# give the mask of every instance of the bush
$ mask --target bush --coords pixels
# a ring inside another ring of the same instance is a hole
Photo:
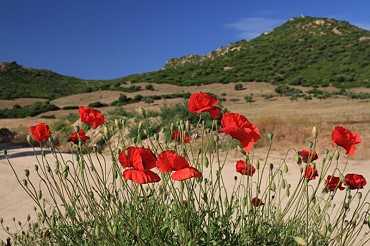
[[[96,102],[95,102],[88,104],[88,107],[97,108],[104,107],[108,106],[108,104],[102,103],[98,101]]]
[[[234,90],[238,90],[236,91],[240,90],[244,90],[245,89],[242,84],[238,83],[236,85],[235,83]]]

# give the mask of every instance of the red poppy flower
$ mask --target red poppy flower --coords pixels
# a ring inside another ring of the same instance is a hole
[[[317,155],[316,151],[310,150],[300,150],[302,151],[298,151],[298,153],[301,157],[303,162],[306,163],[307,163],[310,158],[310,162],[312,162],[317,159],[318,159],[318,155]]]
[[[221,124],[223,128],[219,131],[228,134],[235,139],[239,140],[242,147],[244,151],[250,151],[257,140],[258,141],[261,137],[258,128],[253,125],[245,116],[235,113],[225,113],[222,117]]]
[[[79,137],[83,142],[86,141],[88,139],[90,139],[90,137],[86,136],[83,130],[81,129],[80,128],[79,133],[75,132],[68,138],[68,142],[72,142],[76,144],[78,144],[79,140]]]
[[[159,154],[158,157],[156,164],[157,168],[160,172],[165,173],[175,171],[171,176],[172,179],[177,181],[184,180],[191,178],[198,178],[202,176],[201,172],[200,172],[195,168],[190,166],[186,159],[183,157],[177,154],[176,152],[167,150]]]
[[[187,143],[191,142],[190,141],[190,137],[187,135],[184,136],[183,133],[184,135],[183,131],[173,130],[171,136],[172,139],[179,142],[182,142],[183,137],[184,138],[184,142]]]
[[[47,140],[51,135],[51,133],[49,129],[49,126],[44,123],[40,123],[35,126],[30,126],[29,128],[32,135],[37,142],[41,143]]]
[[[152,151],[150,149],[141,147],[135,147],[129,146],[126,150],[122,150],[118,158],[119,161],[123,167],[132,167],[137,170],[148,170],[154,168],[156,165],[156,158]]]
[[[356,174],[347,174],[345,177],[346,182],[345,184],[347,187],[348,185],[351,190],[354,189],[358,189],[362,188],[367,184],[366,180],[362,175]]]
[[[188,108],[190,112],[197,113],[208,112],[213,119],[218,119],[221,111],[222,110],[218,107],[214,106],[218,103],[218,99],[210,95],[201,92],[199,93],[195,93],[191,95],[189,101]]]
[[[341,182],[339,177],[328,175],[327,180],[326,178],[324,185],[330,190],[328,191],[333,191],[337,189],[338,188],[343,191],[344,187],[342,187],[342,182]]]
[[[245,162],[241,160],[238,160],[236,164],[236,171],[244,175],[253,176],[256,170],[252,165]]]
[[[122,166],[128,168],[123,173],[123,177],[127,180],[131,180],[134,182],[142,184],[151,183],[160,181],[160,177],[157,174],[150,170],[155,167],[156,159],[154,155],[150,149],[141,147],[132,147],[132,146],[124,150],[122,150],[118,158],[118,159]]]
[[[260,199],[256,197],[254,197],[251,201],[251,205],[256,207],[264,205],[264,204],[261,199]]]
[[[312,168],[312,165],[308,165],[305,171],[305,178],[309,179],[310,180],[314,180],[316,176],[317,177],[318,176],[318,172],[315,166],[315,168]]]
[[[342,147],[346,150],[346,154],[349,155],[354,155],[356,148],[354,145],[360,143],[361,139],[359,135],[353,132],[352,132],[341,126],[336,126],[333,132],[332,133],[332,137],[333,141],[332,142],[332,147],[335,144]]]
[[[79,112],[81,121],[92,126],[94,128],[95,128],[103,124],[105,120],[104,116],[102,115],[100,111],[90,108],[82,106],[79,107]]]

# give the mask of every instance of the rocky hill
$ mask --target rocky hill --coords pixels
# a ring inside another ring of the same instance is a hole
[[[282,25],[250,41],[242,40],[220,48],[204,56],[193,54],[179,58],[170,58],[162,70],[129,76],[123,79],[135,82],[144,81],[190,85],[205,84],[217,82],[224,83],[242,81],[264,81],[274,83],[284,83],[309,86],[319,85],[326,86],[330,84],[342,88],[362,86],[370,86],[370,31],[361,29],[346,22],[333,19],[302,16],[298,18],[292,18]]]

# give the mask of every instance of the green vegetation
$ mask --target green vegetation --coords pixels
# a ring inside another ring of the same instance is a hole
[[[348,88],[361,86],[370,87],[370,65],[368,61],[370,56],[370,40],[365,38],[370,36],[370,32],[351,25],[347,22],[324,18],[303,17],[293,19],[269,33],[260,36],[250,41],[243,40],[233,43],[219,51],[215,51],[206,56],[191,55],[176,59],[171,59],[163,69],[153,72],[134,75],[123,78],[123,81],[167,83],[181,85],[193,85],[208,84],[218,82],[224,83],[244,81],[263,81],[278,84],[284,84],[310,86],[318,85],[324,87],[331,84],[339,88]]]
[[[0,119],[3,118],[22,118],[30,116],[33,117],[45,112],[58,110],[60,109],[56,106],[47,102],[37,102],[29,106],[26,106],[22,107],[19,105],[14,105],[13,108],[9,109],[4,109],[0,110]]]
[[[116,90],[126,92],[136,92],[142,89],[140,85],[123,86],[129,82],[136,83],[140,82],[165,83],[180,85],[194,85],[236,82],[235,90],[243,89],[241,82],[268,82],[279,85],[281,84],[325,87],[332,85],[338,88],[370,87],[370,38],[370,32],[349,24],[348,22],[325,18],[304,17],[292,19],[268,33],[249,41],[243,40],[236,42],[212,52],[205,56],[190,55],[175,59],[170,59],[164,68],[153,72],[132,75],[122,78],[111,80],[83,80],[67,76],[63,76],[50,71],[37,69],[25,69],[14,62],[9,64],[9,69],[0,71],[0,99],[9,99],[25,97],[33,97],[53,99],[64,96],[101,90]],[[153,84],[147,84],[145,90],[154,90]]]

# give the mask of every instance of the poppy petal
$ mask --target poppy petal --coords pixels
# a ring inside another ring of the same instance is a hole
[[[153,171],[147,170],[142,171],[133,169],[128,169],[123,172],[123,176],[125,180],[130,180],[136,183],[144,184],[158,182],[161,180],[159,176],[155,173]]]
[[[198,178],[202,176],[202,173],[195,168],[193,167],[188,167],[181,169],[175,172],[171,175],[171,177],[173,180],[180,181],[185,180],[191,178]]]
[[[158,170],[163,173],[170,172],[178,170],[189,167],[190,166],[186,159],[186,158],[183,157],[177,154],[176,152],[167,150],[159,154],[158,157],[156,164]]]

